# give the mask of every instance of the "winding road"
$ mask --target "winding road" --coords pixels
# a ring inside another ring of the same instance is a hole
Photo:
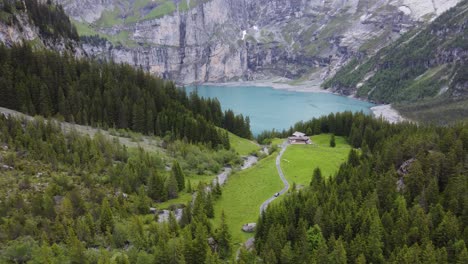
[[[281,149],[276,159],[276,167],[279,175],[284,185],[284,188],[278,194],[282,195],[287,192],[290,186],[289,182],[286,179],[280,165],[282,155],[283,155],[288,146],[289,145],[287,140],[281,145]],[[278,197],[273,196],[267,200],[265,202],[264,201],[260,207],[260,215],[268,206],[268,205]]]

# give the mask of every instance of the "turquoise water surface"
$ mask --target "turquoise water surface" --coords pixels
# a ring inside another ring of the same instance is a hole
[[[370,107],[375,106],[370,103],[350,98],[327,93],[296,92],[283,90],[279,90],[268,87],[246,86],[226,86],[205,85],[195,87],[191,86],[186,88],[187,93],[197,90],[199,95],[203,97],[218,98],[224,111],[231,108],[235,113],[250,117],[251,131],[256,135],[265,130],[269,130],[274,129],[279,130],[286,129],[301,120],[305,121],[314,117],[318,117],[336,112],[349,111],[370,113]]]

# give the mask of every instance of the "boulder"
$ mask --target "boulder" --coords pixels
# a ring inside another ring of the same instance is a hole
[[[248,224],[244,224],[242,228],[242,231],[249,233],[250,233],[254,232],[256,227],[256,223],[246,223]]]

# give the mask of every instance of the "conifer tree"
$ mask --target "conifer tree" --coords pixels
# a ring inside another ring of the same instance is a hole
[[[457,257],[457,264],[468,263],[468,251],[466,247],[464,247],[462,251],[461,251]]]
[[[185,186],[185,176],[177,160],[174,160],[172,167],[172,173],[176,179],[177,181],[178,190],[180,191],[184,190]]]
[[[178,263],[183,264],[187,263],[185,260],[183,252],[184,246],[181,240],[177,238],[172,238],[174,239],[170,239],[167,246],[167,250],[169,258],[168,257],[168,262],[163,262],[166,263]]]
[[[39,105],[39,113],[47,117],[51,115],[52,113],[51,107],[52,105],[48,88],[45,84],[43,84],[40,86]]]
[[[173,199],[178,197],[178,184],[174,174],[171,173],[170,175],[166,177],[165,186],[167,194],[169,199]]]
[[[71,263],[75,264],[88,263],[88,262],[85,255],[85,248],[81,241],[78,239],[73,230],[73,229],[70,228],[68,232],[69,234],[68,243],[70,251],[69,250],[70,259]]]
[[[204,206],[207,218],[214,218],[214,211],[213,200],[211,192],[208,192],[208,194],[206,194],[205,204]]]
[[[187,181],[187,193],[189,193],[189,194],[193,192],[191,182],[189,178]]]
[[[175,213],[171,211],[169,214],[169,218],[168,223],[170,233],[171,232],[176,236],[178,235],[179,231],[180,228],[176,218],[174,214]]]
[[[332,246],[332,250],[329,255],[329,263],[344,264],[348,263],[347,262],[346,250],[345,249],[342,241],[341,238],[337,240],[336,239]]]
[[[335,135],[333,134],[332,133],[330,140],[330,147],[334,148],[336,145],[335,139]]]
[[[280,260],[282,264],[292,264],[294,259],[293,251],[292,250],[291,243],[288,241],[285,245],[281,251],[281,256]]]
[[[148,182],[148,196],[154,200],[159,201],[164,201],[167,199],[167,195],[163,178],[155,171],[150,174],[150,176]]]
[[[319,187],[322,185],[323,181],[322,175],[321,171],[319,167],[316,167],[313,172],[312,180],[311,181],[310,186],[314,186]]]
[[[138,190],[138,193],[137,200],[135,205],[138,213],[143,214],[149,213],[150,203],[151,205],[150,200],[146,194],[145,188],[142,184]]]
[[[208,250],[205,263],[203,264],[221,264],[223,263],[220,259],[217,253],[210,250]]]
[[[223,259],[227,259],[231,254],[232,249],[231,248],[231,236],[226,220],[226,218],[224,210],[223,210],[221,214],[221,222],[216,236],[216,240],[218,245],[219,256]]]
[[[193,254],[192,259],[194,264],[204,264],[206,259],[207,253],[209,249],[209,247],[207,243],[207,232],[205,227],[202,223],[196,222],[195,225],[195,237],[192,243],[193,245]]]
[[[137,132],[146,133],[146,121],[144,109],[143,110],[144,104],[141,102],[133,104],[132,117],[132,129]]]
[[[214,196],[216,199],[220,198],[222,194],[222,190],[218,180],[216,180],[216,184],[212,188],[212,192]]]
[[[107,198],[104,198],[101,206],[100,217],[100,228],[102,233],[104,233],[107,231],[112,231],[114,224],[113,215],[110,207]]]

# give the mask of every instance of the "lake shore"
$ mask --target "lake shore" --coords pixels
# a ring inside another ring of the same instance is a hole
[[[253,81],[243,81],[220,83],[204,83],[201,85],[220,86],[245,86],[266,87],[270,87],[274,89],[281,90],[300,92],[326,93],[332,93],[332,92],[321,88],[321,82],[316,80],[306,81],[296,84],[291,84],[292,80],[285,78],[276,78],[272,79]]]
[[[393,108],[391,104],[387,104],[385,105],[378,105],[370,108],[374,116],[378,118],[381,117],[390,123],[399,123],[404,121],[408,121],[394,108]]]
[[[275,78],[273,79],[262,80],[254,81],[242,81],[222,83],[205,83],[202,85],[217,86],[226,86],[230,87],[243,86],[268,87],[278,90],[282,90],[298,92],[323,93],[329,93],[338,95],[343,96],[343,95],[326,90],[321,87],[321,81],[315,80],[306,81],[295,84],[291,84],[292,80],[285,78]],[[385,105],[376,105],[370,108],[373,115],[378,118],[381,117],[385,120],[391,123],[397,123],[405,121],[409,121],[401,115],[398,111],[389,104]],[[351,95],[347,97],[358,100],[368,102],[367,100]]]

